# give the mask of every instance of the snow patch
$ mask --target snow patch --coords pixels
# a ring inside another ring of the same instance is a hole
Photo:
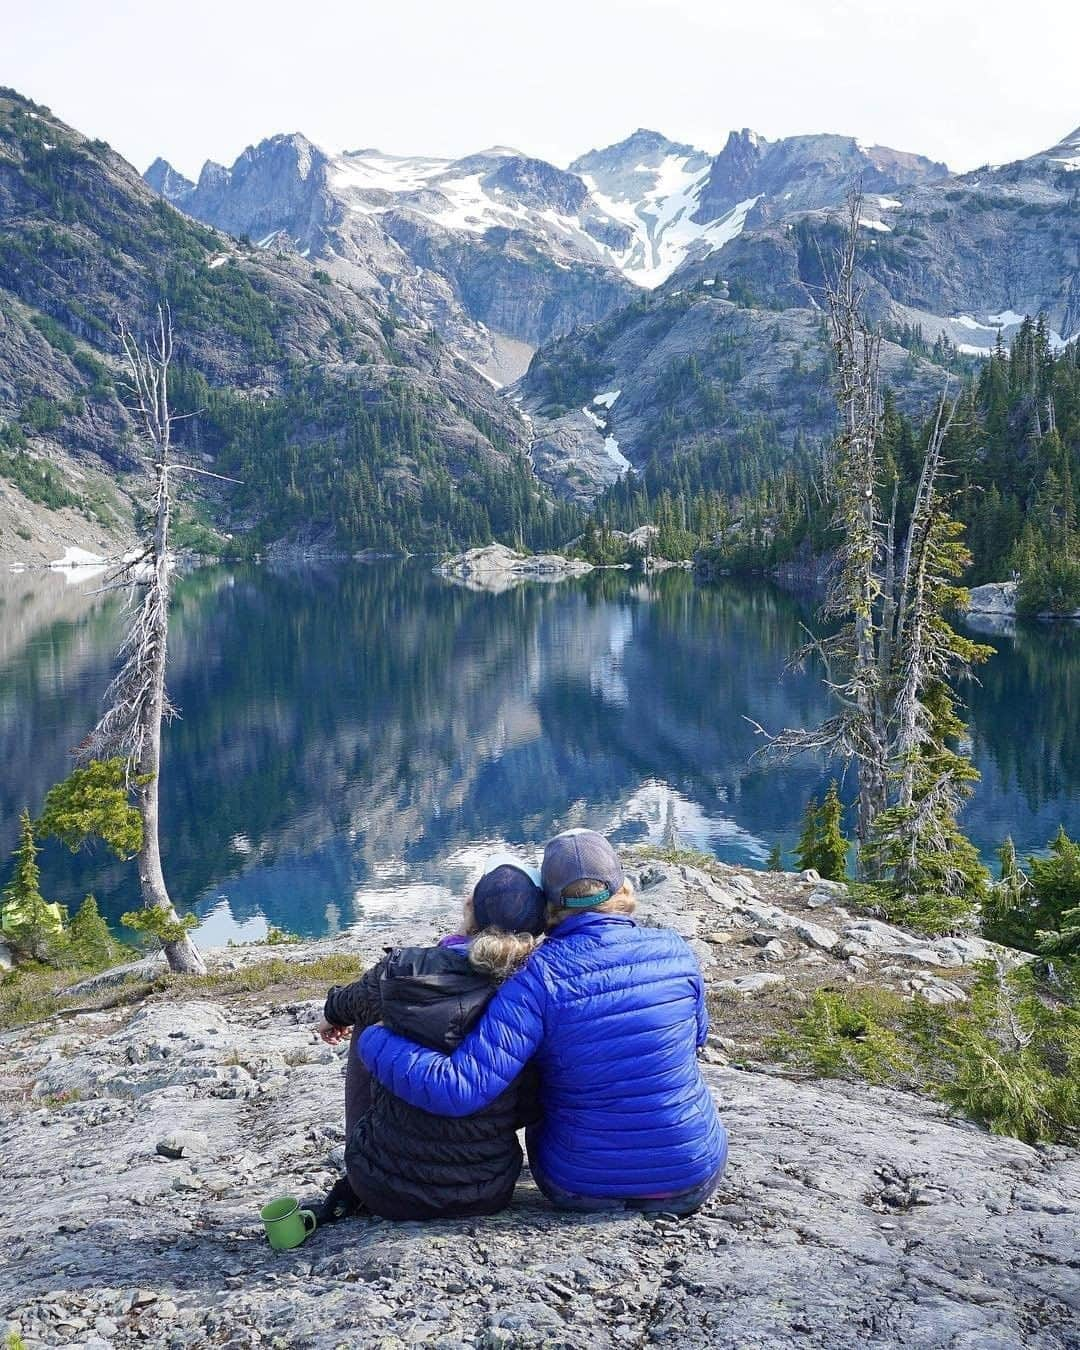
[[[859,222],[860,226],[874,231],[883,232],[892,232],[892,227],[886,223],[878,220],[860,217]]]
[[[267,248],[276,237],[279,232],[277,231],[273,231],[260,240],[258,240],[256,246],[263,249]]]
[[[66,546],[63,558],[49,563],[49,569],[65,573],[65,580],[69,583],[86,581],[101,575],[108,571],[109,564],[105,558],[76,546]]]
[[[1075,158],[1063,159],[1055,159],[1050,162],[1058,165],[1067,172],[1080,172],[1080,157]]]
[[[223,253],[215,256],[207,265],[208,270],[213,270],[221,266],[228,261],[228,255]]]
[[[53,569],[64,569],[91,566],[103,566],[106,562],[105,558],[76,546],[66,546],[63,558],[49,563],[49,567]]]
[[[883,196],[878,196],[877,199],[879,207],[886,210],[891,209],[897,209],[902,207],[902,203],[898,200]]]
[[[621,390],[616,390],[608,392],[599,393],[594,396],[593,401],[595,405],[610,409],[621,394]]]
[[[988,315],[988,322],[996,326],[1005,327],[1022,324],[1026,316],[1018,313],[1010,309],[1011,310],[1005,310],[997,314]]]
[[[657,165],[638,164],[628,175],[633,186],[618,186],[605,193],[594,176],[581,175],[591,197],[582,215],[524,206],[509,189],[487,185],[493,160],[518,154],[503,146],[460,160],[389,155],[366,148],[332,158],[328,171],[330,189],[354,212],[372,216],[402,209],[447,229],[481,233],[495,226],[543,233],[554,246],[552,263],[565,270],[576,261],[602,260],[618,268],[629,279],[649,289],[665,281],[693,249],[706,251],[718,248],[743,231],[746,216],[758,197],[739,203],[717,221],[694,222],[712,166],[699,154],[667,153]],[[601,243],[593,234],[598,214],[629,229],[630,243],[622,249]],[[266,248],[272,235],[259,243]]]
[[[425,186],[430,179],[450,167],[451,160],[420,157],[393,156],[372,150],[347,153],[335,160],[331,178],[332,187],[364,191],[379,190],[395,193],[414,192]]]
[[[671,154],[652,170],[641,164],[635,172],[652,175],[653,185],[641,195],[615,197],[603,192],[593,176],[582,175],[593,201],[608,215],[631,229],[634,238],[625,250],[598,246],[600,252],[630,279],[649,289],[666,281],[695,245],[703,244],[713,251],[741,233],[748,213],[760,198],[756,196],[741,202],[716,221],[700,223],[691,219],[699,207],[701,194],[711,172],[710,166],[690,168],[693,158]]]
[[[608,458],[621,472],[632,471],[633,467],[628,459],[621,453],[617,439],[611,435],[606,435],[604,443],[604,451]]]

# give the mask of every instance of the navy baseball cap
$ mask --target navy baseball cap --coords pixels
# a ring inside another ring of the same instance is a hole
[[[603,835],[589,829],[570,829],[554,837],[545,848],[541,873],[543,889],[549,903],[567,908],[584,909],[594,907],[611,898],[623,886],[624,874],[620,861],[613,847]],[[565,897],[565,890],[578,881],[594,881],[603,888],[598,893],[585,897]]]
[[[487,859],[483,872],[473,890],[473,912],[477,928],[495,927],[505,932],[538,935],[544,931],[545,901],[538,871],[508,854],[493,854]]]

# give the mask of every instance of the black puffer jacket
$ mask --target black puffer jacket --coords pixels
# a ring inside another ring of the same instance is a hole
[[[455,1119],[432,1115],[401,1100],[376,1081],[372,1081],[372,1106],[353,1126],[346,1148],[346,1168],[352,1188],[371,1210],[387,1218],[412,1219],[493,1214],[509,1204],[523,1160],[515,1130],[537,1119],[535,1085],[529,1069],[489,1106],[471,1116]],[[330,990],[325,1007],[326,1018],[337,1025],[363,1027],[377,1022],[428,1047],[449,1053],[461,1042],[496,990],[489,978],[471,967],[466,951],[437,947],[395,949],[353,985]]]

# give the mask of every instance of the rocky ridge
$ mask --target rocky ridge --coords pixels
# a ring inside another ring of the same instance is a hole
[[[1026,316],[1046,315],[1052,345],[1060,346],[1080,334],[1080,292],[1076,264],[1080,225],[1076,204],[1080,165],[1080,127],[1056,146],[1006,165],[989,165],[965,174],[932,176],[887,190],[863,178],[861,262],[868,314],[895,327],[919,327],[928,343],[943,334],[964,354],[987,355],[1000,332],[1007,341]],[[813,204],[796,193],[781,211],[750,218],[745,232],[709,255],[690,260],[670,279],[672,289],[708,281],[737,287],[760,307],[815,307],[822,283],[821,259],[830,257],[837,225],[820,201]]]
[[[718,1194],[694,1218],[556,1215],[524,1172],[511,1210],[490,1220],[404,1225],[362,1219],[320,1232],[292,1254],[273,1255],[261,1235],[256,1208],[274,1193],[308,1196],[326,1187],[341,1166],[341,1056],[313,1036],[319,1000],[290,998],[287,986],[250,996],[193,997],[178,990],[135,1008],[83,1013],[56,1024],[3,1034],[5,1112],[0,1130],[9,1200],[0,1227],[7,1261],[0,1277],[0,1317],[29,1344],[85,1348],[226,1345],[600,1348],[668,1344],[683,1347],[1039,1347],[1072,1350],[1080,1344],[1080,1165],[1074,1150],[1032,1147],[988,1134],[909,1094],[845,1083],[793,1081],[742,1048],[755,1010],[781,990],[789,1008],[821,983],[871,978],[919,997],[964,998],[965,963],[987,952],[974,938],[928,942],[849,912],[842,889],[813,879],[641,857],[631,860],[645,922],[670,922],[696,947],[710,988],[714,1026],[703,1068],[731,1134],[730,1164]],[[336,940],[331,946],[373,957],[395,930],[382,926]],[[265,960],[266,949],[239,948],[210,954],[217,968]],[[310,960],[327,943],[273,949],[290,961]],[[419,923],[408,940],[433,938],[435,925]]]
[[[597,322],[632,299],[636,286],[657,286],[688,258],[701,256],[741,233],[753,209],[761,219],[794,205],[819,207],[840,201],[849,179],[865,172],[883,191],[942,175],[946,168],[920,156],[860,145],[851,137],[794,137],[770,143],[746,131],[734,133],[718,157],[643,129],[614,145],[582,155],[566,170],[506,146],[494,146],[458,160],[386,154],[372,148],[329,154],[298,133],[273,136],[245,150],[230,168],[208,161],[194,184],[158,158],[144,176],[149,184],[193,217],[272,249],[282,249],[327,263],[335,274],[411,318],[431,325],[461,353],[502,383],[523,373],[533,349],[578,327]]]
[[[649,297],[641,298],[592,327],[552,341],[539,351],[514,394],[531,418],[536,469],[566,497],[595,497],[617,476],[602,454],[611,445],[636,468],[676,453],[700,454],[716,465],[718,485],[731,494],[747,489],[744,459],[765,447],[770,472],[813,451],[834,429],[827,342],[820,322],[825,263],[836,250],[843,196],[862,175],[860,278],[867,316],[883,328],[883,375],[908,411],[923,412],[968,359],[989,354],[1000,336],[1007,342],[1027,316],[1045,315],[1051,347],[1060,347],[1080,334],[1080,301],[1076,264],[1080,227],[1077,205],[1080,129],[1053,148],[1014,163],[949,177],[943,167],[897,163],[895,152],[868,150],[843,137],[793,138],[769,146],[749,132],[734,133],[694,197],[698,217],[742,209],[741,226],[711,247],[695,246]],[[612,388],[623,391],[600,424],[589,417],[595,397]],[[941,367],[922,356],[940,336],[952,345]],[[884,188],[884,173],[902,186]]]
[[[662,462],[676,451],[723,457],[717,485],[731,494],[748,490],[765,457],[768,473],[797,458],[807,462],[836,426],[829,343],[820,311],[805,306],[765,310],[733,302],[727,289],[706,278],[685,289],[663,288],[590,329],[582,329],[540,350],[512,395],[530,419],[534,471],[560,495],[575,500],[591,500],[630,467],[641,471],[655,455]],[[887,340],[881,350],[882,379],[897,390],[899,406],[914,413],[928,407],[947,379],[945,370]]]

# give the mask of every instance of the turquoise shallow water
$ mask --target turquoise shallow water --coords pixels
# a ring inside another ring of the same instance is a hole
[[[165,870],[176,901],[201,915],[204,942],[262,935],[268,922],[305,934],[323,934],[376,917],[445,911],[448,921],[490,846],[534,852],[553,831],[583,822],[625,841],[671,837],[731,861],[761,866],[772,843],[793,847],[805,798],[826,785],[831,771],[814,759],[774,768],[752,757],[758,744],[747,717],[773,728],[815,721],[827,707],[819,672],[785,670],[811,606],[765,583],[696,584],[682,571],[647,580],[619,572],[489,594],[452,586],[418,561],[320,569],[210,568],[178,580],[169,687],[182,716],[166,729],[163,808]],[[47,787],[67,772],[69,752],[95,720],[123,622],[120,601],[50,574],[0,575],[0,850],[12,849],[21,805],[37,810]],[[1043,846],[1060,823],[1080,835],[1080,680],[1080,629],[1036,627],[988,637],[998,653],[966,692],[973,752],[984,777],[964,824],[987,855],[1011,831],[1022,854]],[[135,901],[133,870],[99,852],[74,858],[50,844],[40,857],[45,894],[73,905],[91,888],[112,918]]]

